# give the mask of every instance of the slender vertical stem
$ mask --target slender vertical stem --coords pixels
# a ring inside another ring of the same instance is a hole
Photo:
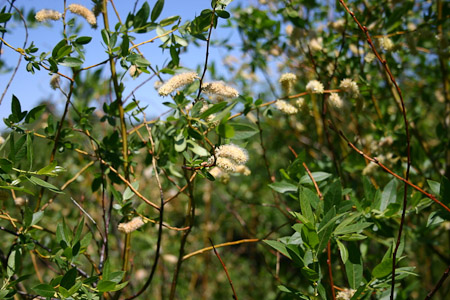
[[[223,268],[225,272],[230,285],[233,293],[233,299],[238,300],[236,292],[233,285],[232,281],[225,264],[221,258],[214,245],[211,239],[209,239],[210,242],[213,248],[215,254],[219,260],[222,265]]]
[[[187,170],[183,168],[185,178],[187,182],[188,186],[188,194],[189,200],[188,207],[185,224],[188,228],[183,234],[181,241],[178,258],[177,264],[174,272],[172,281],[171,286],[169,299],[171,300],[175,299],[175,295],[178,278],[181,267],[182,261],[183,263],[184,250],[188,235],[190,234],[192,227],[194,223],[195,213],[194,188],[194,184],[190,181],[190,177]]]
[[[129,172],[128,151],[127,132],[125,120],[125,115],[123,106],[122,95],[122,89],[119,84],[115,65],[115,61],[112,57],[111,53],[109,62],[114,89],[118,106],[120,123],[120,129],[122,140],[122,149],[123,163],[125,179],[129,182]],[[130,248],[131,238],[130,234],[125,234],[125,244],[123,250],[123,260],[122,269],[125,273],[123,274],[125,279],[128,268],[129,254]],[[103,9],[102,13],[104,22],[105,29],[109,31],[109,25],[107,7],[107,0],[103,0]]]

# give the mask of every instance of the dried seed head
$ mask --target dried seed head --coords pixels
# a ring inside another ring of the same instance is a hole
[[[41,22],[49,20],[56,20],[54,21],[61,19],[62,15],[60,12],[54,10],[42,9],[36,13],[35,18],[38,22]]]
[[[193,82],[198,78],[198,74],[194,72],[186,72],[188,73],[184,73],[176,75],[171,78],[158,89],[158,93],[162,96],[166,96],[178,89]]]
[[[90,25],[94,26],[98,23],[97,22],[96,18],[93,12],[84,6],[79,4],[70,4],[68,7],[69,11],[70,11],[75,14],[79,15],[86,19],[86,20]]]
[[[20,207],[25,205],[28,201],[29,200],[23,197],[16,197],[14,200],[15,205]]]

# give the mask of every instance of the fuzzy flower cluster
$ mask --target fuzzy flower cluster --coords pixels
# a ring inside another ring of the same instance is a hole
[[[60,75],[56,74],[55,74],[51,77],[50,81],[50,85],[53,90],[55,90],[59,88],[60,88]]]
[[[338,292],[336,296],[336,300],[350,300],[353,296],[356,291],[357,290],[349,289],[346,288],[341,291]]]
[[[367,63],[371,63],[376,57],[374,53],[370,52],[366,54],[364,58],[364,59]]]
[[[69,11],[73,13],[81,16],[86,19],[86,20],[90,25],[94,26],[98,23],[97,22],[96,18],[93,12],[84,6],[79,4],[70,4],[68,7]]]
[[[49,20],[57,20],[61,19],[62,15],[60,12],[53,10],[46,9],[42,9],[36,13],[35,18],[38,22],[41,22]]]
[[[317,80],[310,80],[306,86],[306,90],[311,93],[314,93],[323,94],[324,91],[324,87],[322,83]]]
[[[295,101],[296,106],[300,109],[303,109],[306,104],[305,101],[305,99],[301,97],[299,98]]]
[[[287,95],[291,93],[293,85],[296,81],[297,80],[297,76],[295,74],[291,73],[285,73],[280,77],[279,81],[281,85],[283,92]]]
[[[294,106],[290,104],[286,101],[282,100],[276,100],[275,105],[276,108],[282,112],[288,114],[296,114],[298,111],[298,109]]]
[[[158,93],[162,96],[166,96],[178,89],[184,86],[192,83],[198,78],[198,74],[195,72],[185,72],[187,73],[182,73],[174,76],[171,78],[158,89]]]
[[[343,102],[339,95],[336,93],[331,93],[329,99],[332,105],[337,108],[342,108],[343,104]]]
[[[390,38],[386,37],[383,37],[378,39],[378,42],[383,50],[388,51],[388,52],[393,50],[395,45],[394,44]]]
[[[232,144],[226,144],[222,145],[215,149],[215,157],[211,156],[208,161],[209,165],[215,162],[216,166],[226,172],[236,172],[238,167],[245,164],[248,160],[248,154],[246,150],[236,145]]]
[[[129,69],[129,72],[130,76],[134,77],[138,77],[142,72],[136,65],[131,65]]]
[[[353,96],[355,97],[359,96],[359,88],[356,82],[355,83],[352,79],[346,78],[341,81],[339,87],[344,91],[349,93]]]
[[[120,231],[128,234],[138,229],[144,225],[144,222],[141,217],[134,217],[131,221],[124,223],[120,223],[118,226],[118,230]]]
[[[228,86],[221,82],[212,82],[210,83],[204,83],[202,86],[202,90],[206,93],[232,99],[232,98],[236,98],[240,95],[239,94],[237,90],[229,86]]]
[[[320,38],[315,39],[317,38],[312,39],[309,43],[309,47],[312,53],[322,51],[323,47],[323,41],[322,37],[318,37]]]

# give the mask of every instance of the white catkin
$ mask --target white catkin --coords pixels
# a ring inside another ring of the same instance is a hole
[[[336,300],[350,300],[353,296],[356,291],[356,290],[346,288],[341,291],[338,292],[336,296]]]
[[[324,90],[324,87],[322,83],[317,80],[310,80],[306,86],[306,90],[309,92],[314,93],[323,94]]]
[[[352,79],[346,78],[341,81],[339,86],[342,90],[351,94],[352,96],[357,97],[359,94],[359,88],[356,82],[355,83]]]
[[[138,229],[144,225],[145,224],[142,219],[141,217],[134,217],[131,221],[124,223],[120,223],[118,226],[118,230],[120,231],[128,234]]]
[[[287,95],[291,93],[292,89],[293,86],[297,79],[297,77],[295,74],[291,73],[285,73],[280,77],[279,81],[281,85],[283,92]]]
[[[49,20],[56,20],[54,21],[61,19],[62,15],[60,12],[53,10],[46,9],[42,9],[36,13],[35,18],[38,22],[41,22]]]
[[[288,114],[296,114],[298,111],[298,109],[294,106],[283,100],[277,100],[275,103],[275,107],[282,112]]]
[[[185,72],[187,73],[182,73],[174,76],[171,78],[158,89],[158,93],[162,96],[166,96],[178,89],[184,86],[194,82],[198,77],[198,74],[195,72]]]
[[[51,77],[50,84],[51,88],[54,90],[58,89],[59,87],[60,89],[60,75],[56,74],[55,74]]]
[[[339,95],[336,93],[331,93],[329,99],[332,105],[337,108],[342,108],[343,104],[343,102]]]
[[[93,12],[84,6],[79,4],[70,4],[68,7],[69,11],[73,13],[81,16],[86,19],[86,20],[89,24],[93,26],[96,25],[97,21],[95,16]]]
[[[239,96],[239,92],[235,89],[221,82],[213,82],[209,83],[203,83],[202,88],[203,92],[214,95],[221,96],[225,98],[236,98]]]

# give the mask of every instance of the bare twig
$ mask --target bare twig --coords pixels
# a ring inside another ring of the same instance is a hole
[[[222,265],[223,268],[225,272],[230,285],[233,292],[233,299],[238,300],[236,292],[233,285],[232,281],[225,264],[221,258],[214,245],[211,239],[209,237],[209,240],[211,244],[215,254],[219,260]]]
[[[428,293],[425,299],[426,300],[431,299],[437,291],[442,285],[445,280],[446,280],[449,275],[450,271],[450,265],[449,265],[434,288],[433,290]]]
[[[196,102],[199,101],[202,90],[202,86],[203,82],[208,66],[209,50],[210,44],[210,40],[212,32],[214,25],[214,21],[215,15],[216,5],[214,5],[211,16],[211,21],[208,36],[206,40],[207,42],[206,49],[205,62],[203,71],[202,75],[200,79],[200,83],[198,92],[197,96],[195,100]]]

